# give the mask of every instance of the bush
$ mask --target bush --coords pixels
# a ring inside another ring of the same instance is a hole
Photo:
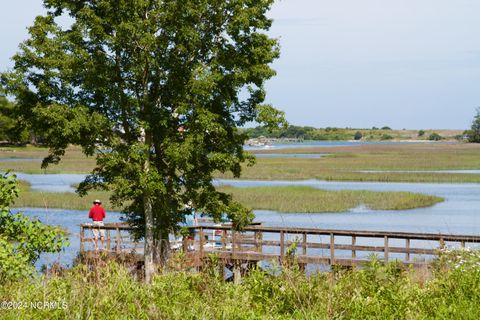
[[[418,133],[418,137],[423,137],[425,135],[425,131],[423,130],[419,130]]]
[[[354,140],[360,140],[363,136],[361,132],[359,131],[357,131],[354,136]]]
[[[434,132],[435,133],[430,134],[429,139],[429,140],[434,141],[439,141],[443,139],[439,134]]]
[[[382,140],[389,140],[393,139],[393,136],[387,134],[383,134],[380,138]]]
[[[34,275],[35,271],[34,264],[39,257],[40,253],[45,252],[55,253],[60,251],[63,245],[67,244],[67,240],[63,235],[63,231],[55,227],[44,225],[36,219],[31,219],[25,216],[21,213],[12,213],[9,208],[17,196],[19,191],[16,185],[15,176],[6,175],[0,175],[0,284],[16,280]]]

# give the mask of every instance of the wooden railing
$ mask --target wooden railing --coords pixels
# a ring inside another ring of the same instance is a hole
[[[198,265],[210,254],[217,254],[221,259],[247,261],[276,260],[281,263],[293,257],[299,264],[360,265],[369,260],[371,255],[375,254],[384,261],[399,260],[407,264],[426,264],[437,255],[440,249],[448,248],[462,248],[468,245],[480,243],[480,236],[474,235],[453,235],[424,233],[390,232],[301,228],[285,228],[257,226],[249,226],[241,232],[232,231],[231,226],[221,226],[217,225],[207,226],[189,227],[191,236],[182,238],[171,247],[175,250],[183,250]],[[139,254],[143,253],[143,244],[133,241],[129,234],[131,227],[123,224],[107,224],[102,227],[84,224],[80,226],[80,251],[88,251],[92,246],[94,237],[86,237],[86,230],[102,229],[106,232],[105,246],[106,250],[117,253],[135,251]]]
[[[386,262],[393,259],[402,261],[407,264],[422,264],[426,263],[438,254],[439,250],[446,248],[462,248],[467,245],[480,243],[480,236],[468,235],[452,235],[421,233],[365,231],[347,230],[334,230],[299,228],[247,227],[242,233],[234,232],[229,228],[210,226],[191,227],[191,229],[196,235],[193,240],[189,239],[184,239],[183,249],[198,254],[200,259],[209,254],[214,253],[225,259],[258,261],[275,259],[282,263],[285,259],[295,257],[296,261],[303,264],[358,265],[363,264],[370,259],[372,254],[377,254],[379,258]],[[204,234],[208,234],[213,230],[219,234],[215,237],[206,239]]]

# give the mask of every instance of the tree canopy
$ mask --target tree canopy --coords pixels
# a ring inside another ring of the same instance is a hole
[[[28,39],[21,44],[20,52],[14,56],[14,71],[2,74],[2,84],[8,93],[14,95],[22,116],[28,120],[35,132],[41,132],[51,151],[42,166],[59,162],[69,144],[81,145],[85,154],[96,157],[97,167],[78,189],[82,194],[93,188],[107,188],[113,191],[112,201],[122,207],[130,223],[136,227],[138,237],[145,237],[146,265],[163,260],[168,244],[168,232],[174,230],[192,208],[208,213],[218,220],[225,212],[237,228],[250,222],[254,216],[251,211],[232,201],[230,196],[216,190],[212,181],[214,172],[231,172],[239,178],[242,162],[253,163],[253,158],[244,153],[242,146],[246,137],[237,128],[253,120],[271,126],[284,122],[283,114],[269,105],[262,105],[265,98],[264,82],[276,74],[269,65],[279,56],[278,42],[265,34],[273,22],[265,16],[274,0],[43,0],[49,14],[36,18]],[[56,22],[62,14],[71,17],[71,26],[61,26]],[[190,201],[193,207],[184,207]]]

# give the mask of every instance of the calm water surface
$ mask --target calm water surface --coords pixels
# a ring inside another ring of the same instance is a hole
[[[315,188],[332,190],[406,191],[439,196],[445,198],[444,202],[437,204],[432,207],[397,211],[381,211],[371,210],[365,207],[354,208],[348,213],[326,213],[310,214],[292,213],[288,214],[270,211],[259,210],[255,211],[257,221],[261,221],[267,226],[301,227],[388,231],[425,232],[449,234],[480,234],[480,184],[444,184],[422,183],[390,183],[368,182],[331,182],[315,180],[293,181],[218,180],[216,185],[231,185],[237,187],[276,186],[310,186]],[[71,264],[79,248],[79,224],[89,222],[87,211],[81,211],[58,209],[26,208],[26,214],[30,216],[36,216],[44,223],[61,226],[70,231],[71,246],[58,256],[45,255],[40,263],[50,263],[58,259],[64,264]],[[86,175],[32,175],[18,174],[19,178],[29,181],[36,190],[61,191],[72,191],[71,184],[80,183]],[[109,212],[106,222],[118,222],[122,214]]]

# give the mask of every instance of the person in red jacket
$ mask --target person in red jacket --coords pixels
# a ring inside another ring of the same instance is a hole
[[[93,220],[93,225],[96,226],[100,227],[104,226],[103,219],[105,219],[106,215],[106,213],[104,209],[101,205],[101,201],[96,199],[93,203],[93,207],[90,209],[89,214],[89,218]],[[92,229],[94,237],[95,249],[96,250],[98,250],[98,237],[100,233],[100,239],[102,243],[102,247],[104,247],[105,231],[104,229],[99,229],[96,228]]]

